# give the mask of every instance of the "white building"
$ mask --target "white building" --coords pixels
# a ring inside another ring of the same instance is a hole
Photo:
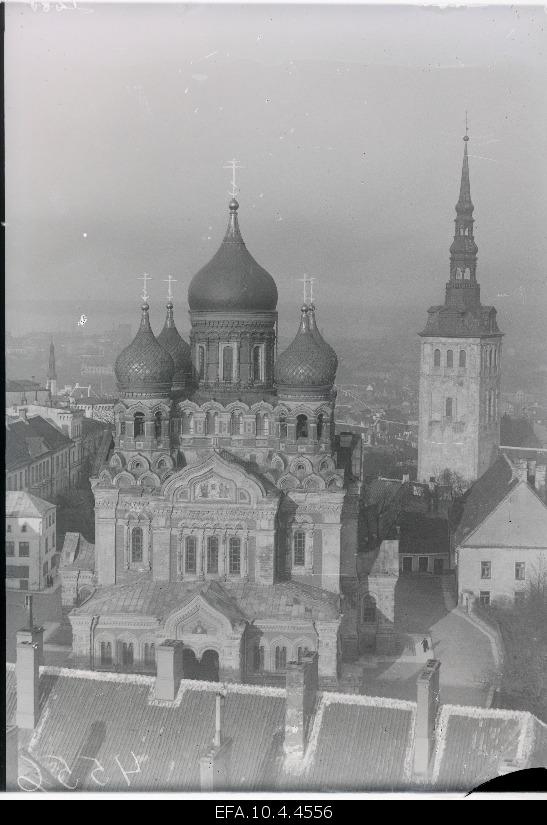
[[[56,575],[56,505],[23,491],[6,491],[6,587],[10,589],[27,590],[44,590]]]
[[[471,487],[464,501],[464,509],[455,534],[459,597],[462,602],[469,596],[476,598],[485,606],[496,601],[519,601],[530,587],[544,581],[547,571],[547,506],[545,502],[544,474],[538,473],[536,477],[537,487],[532,485],[527,464],[513,465],[505,455],[501,455],[491,468]]]

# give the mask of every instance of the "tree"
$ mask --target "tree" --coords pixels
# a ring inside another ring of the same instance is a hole
[[[438,480],[441,485],[451,487],[455,496],[461,496],[465,492],[469,485],[461,475],[455,471],[445,468],[440,475]]]

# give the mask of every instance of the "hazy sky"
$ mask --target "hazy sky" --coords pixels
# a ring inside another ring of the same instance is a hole
[[[283,322],[292,322],[301,299],[299,279],[304,271],[317,277],[316,293],[322,326],[378,322],[383,304],[426,306],[443,301],[462,157],[465,110],[469,110],[471,183],[483,302],[496,304],[500,315],[525,302],[532,312],[547,305],[547,97],[546,12],[540,8],[425,9],[396,7],[95,5],[47,13],[13,2],[6,8],[6,185],[8,330],[27,331],[41,312],[43,329],[75,325],[80,311],[88,313],[90,331],[108,326],[113,315],[136,322],[142,271],[149,271],[153,320],[163,317],[167,274],[177,277],[176,304],[182,330],[187,329],[186,290],[191,277],[217,250],[226,227],[229,174],[223,163],[235,156],[244,166],[239,175],[240,226],[250,252],[277,279]]]

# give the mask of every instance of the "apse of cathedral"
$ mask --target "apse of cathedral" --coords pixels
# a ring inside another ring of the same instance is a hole
[[[171,291],[163,331],[156,337],[150,326],[148,300],[142,302],[140,326],[133,342],[116,357],[115,369],[120,397],[115,407],[115,449],[92,485],[95,498],[97,584],[95,595],[71,613],[74,658],[108,669],[153,670],[155,649],[167,639],[183,640],[185,675],[243,681],[284,674],[288,661],[300,661],[307,651],[318,652],[319,678],[324,685],[336,684],[344,642],[340,583],[356,583],[356,558],[360,484],[360,438],[341,446],[334,420],[337,355],[318,330],[315,305],[308,299],[301,308],[296,336],[286,349],[276,356],[277,288],[272,276],[254,260],[243,241],[238,222],[239,203],[232,197],[226,234],[216,254],[192,279],[188,290],[191,330],[188,344],[177,331]]]

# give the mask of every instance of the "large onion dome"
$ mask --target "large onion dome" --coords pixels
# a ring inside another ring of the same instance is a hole
[[[149,305],[145,302],[142,306],[142,316],[139,329],[133,341],[120,353],[115,363],[115,373],[119,391],[124,394],[166,394],[170,392],[175,369],[175,365],[171,356],[158,342],[151,329],[149,318]]]
[[[314,336],[317,343],[322,347],[329,358],[335,374],[338,366],[338,357],[333,347],[325,341],[318,328],[316,323],[315,312],[315,306],[313,303],[308,306],[308,317],[310,330]]]
[[[167,312],[164,326],[157,338],[158,343],[170,354],[173,360],[175,367],[172,384],[172,390],[178,390],[183,389],[190,381],[192,370],[191,349],[189,344],[182,338],[177,329],[174,321],[173,308],[173,304],[170,300],[167,304]]]
[[[233,198],[229,205],[230,212],[228,226],[223,242],[215,255],[193,278],[189,286],[188,297],[190,311],[213,311],[217,312],[236,311],[272,311],[276,309],[278,295],[276,285],[271,275],[257,263],[248,251],[240,233],[237,212],[240,204]]]
[[[301,319],[298,332],[291,344],[281,353],[276,362],[274,371],[276,384],[280,395],[287,395],[295,397],[304,395],[308,397],[328,395],[333,386],[336,374],[337,358],[333,359],[332,355],[334,351],[326,343],[317,329],[313,330],[310,325],[309,308],[303,305],[301,312]]]

